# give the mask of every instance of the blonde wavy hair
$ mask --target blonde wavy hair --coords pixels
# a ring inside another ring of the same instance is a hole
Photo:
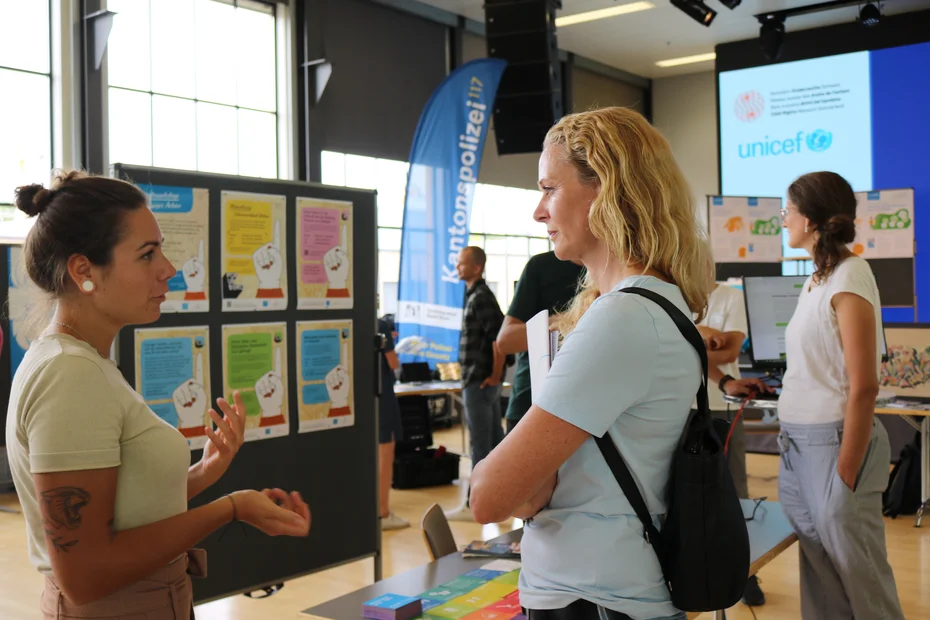
[[[626,108],[610,107],[564,116],[547,134],[543,147],[560,146],[566,159],[576,170],[582,183],[598,186],[599,191],[589,210],[588,223],[593,235],[604,242],[614,257],[627,263],[643,265],[644,270],[654,269],[679,288],[688,306],[700,322],[706,311],[708,295],[707,285],[710,254],[705,232],[693,204],[691,190],[673,156],[668,142],[641,114]],[[589,268],[571,305],[560,315],[557,325],[563,337],[571,332],[584,313],[599,295]]]

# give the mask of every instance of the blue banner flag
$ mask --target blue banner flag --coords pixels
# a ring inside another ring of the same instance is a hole
[[[437,363],[457,362],[464,301],[464,285],[457,276],[456,266],[459,253],[468,243],[471,207],[495,94],[507,62],[497,59],[479,59],[465,64],[448,76],[432,95],[421,115],[412,145],[405,200],[396,321],[399,337],[396,349],[402,362],[428,362],[433,369]]]

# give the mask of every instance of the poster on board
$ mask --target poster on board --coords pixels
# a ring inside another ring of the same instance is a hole
[[[857,192],[856,237],[850,248],[854,253],[866,259],[911,258],[915,255],[914,232],[914,189],[898,189],[866,192]]]
[[[298,284],[297,305],[298,309],[351,309],[353,305],[353,272],[351,260],[353,249],[353,206],[351,202],[305,198],[297,198],[296,252]]]
[[[782,202],[780,198],[734,197],[726,196],[708,196],[708,224],[713,255],[716,263],[765,262],[780,262],[782,255],[782,230],[780,212]]]
[[[203,449],[207,440],[205,426],[212,423],[208,414],[211,404],[209,326],[189,326],[191,327],[141,328],[134,330],[135,354],[135,387],[148,406],[161,418],[177,429],[186,439],[191,450]]]
[[[222,329],[223,395],[229,402],[233,402],[232,392],[239,390],[246,409],[246,422],[245,441],[250,441],[285,436],[289,433],[287,386],[287,347],[288,337],[286,322],[224,325]]]
[[[298,432],[302,433],[326,430],[354,425],[354,406],[352,344],[353,338],[351,319],[334,321],[306,321],[297,323],[297,365],[299,427]]]
[[[930,402],[930,326],[923,324],[911,326],[900,325],[895,327],[885,326],[885,332],[889,359],[881,364],[880,385],[892,391],[900,398],[915,398]]]
[[[8,246],[7,250],[8,280],[9,284],[8,293],[8,321],[9,331],[4,341],[10,349],[10,380],[12,380],[30,345],[25,322],[29,311],[30,287],[34,287],[26,274],[22,259],[23,255],[21,246]]]
[[[223,311],[247,311],[282,310],[287,308],[287,279],[285,262],[286,216],[286,196],[232,192],[224,191],[221,195],[222,298]]]
[[[148,197],[151,209],[155,216],[164,238],[163,252],[177,270],[177,274],[168,282],[169,288],[166,301],[162,303],[161,310],[166,313],[185,312],[209,312],[209,266],[208,262],[209,226],[209,193],[206,189],[145,184],[138,185]]]

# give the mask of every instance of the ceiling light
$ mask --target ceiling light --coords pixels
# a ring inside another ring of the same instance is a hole
[[[736,9],[741,3],[741,0],[720,0],[721,3],[729,9],[732,10]]]
[[[874,4],[868,3],[860,10],[859,20],[862,25],[870,28],[879,25],[881,18],[881,13],[879,8]]]
[[[710,8],[700,0],[671,0],[671,4],[685,13],[690,17],[708,28],[718,13]]]
[[[644,0],[615,6],[603,9],[596,10],[570,15],[557,17],[555,20],[556,27],[560,27],[597,20],[650,9],[655,8],[655,5],[648,1]]]
[[[783,41],[785,33],[785,25],[783,17],[772,17],[768,19],[760,19],[761,23],[760,32],[760,42],[765,56],[768,60],[773,61],[777,60],[781,54]]]
[[[716,54],[712,52],[708,53],[664,60],[656,62],[657,66],[665,68],[701,62],[716,60]]]

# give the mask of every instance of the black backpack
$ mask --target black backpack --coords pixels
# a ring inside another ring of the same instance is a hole
[[[921,450],[920,433],[917,432],[913,441],[902,449],[900,456],[889,477],[889,484],[883,495],[883,514],[892,518],[902,515],[916,514],[921,505],[921,474],[920,470]]]
[[[673,460],[669,486],[668,509],[661,532],[654,525],[637,484],[608,433],[595,440],[624,493],[643,525],[645,538],[657,555],[673,604],[682,611],[703,612],[727,609],[741,600],[749,575],[750,553],[748,533],[742,507],[727,465],[723,439],[727,436],[729,425],[726,421],[713,418],[710,413],[707,392],[708,361],[703,340],[693,322],[663,296],[643,288],[631,287],[620,291],[646,297],[664,309],[684,336],[699,354],[703,368],[702,381],[697,396],[697,410],[687,421]]]

